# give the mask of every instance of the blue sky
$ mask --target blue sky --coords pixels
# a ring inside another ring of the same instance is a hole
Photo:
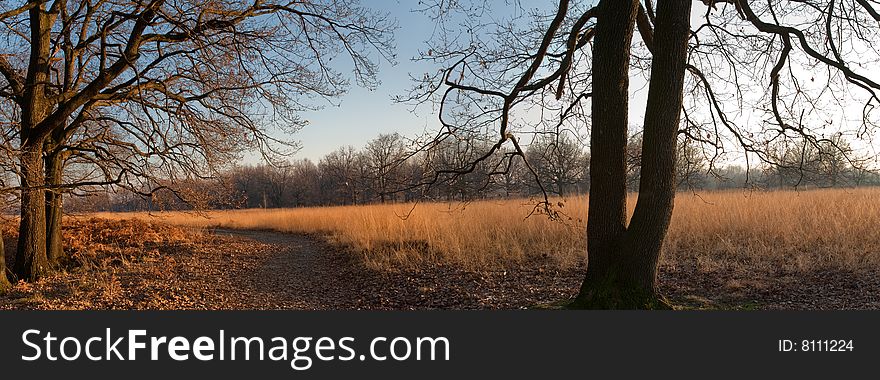
[[[309,112],[302,115],[310,123],[296,134],[284,138],[299,141],[303,147],[291,159],[309,158],[316,163],[326,154],[342,146],[351,145],[360,149],[368,141],[380,134],[397,132],[408,137],[414,137],[428,131],[436,131],[439,125],[436,114],[428,107],[423,107],[412,113],[409,105],[393,103],[392,97],[406,93],[411,85],[410,74],[418,76],[436,69],[427,63],[411,61],[426,47],[426,41],[431,39],[434,25],[427,15],[412,10],[419,5],[417,1],[397,0],[364,0],[361,4],[375,10],[388,13],[397,20],[399,27],[395,34],[397,65],[384,61],[379,61],[380,66],[379,77],[381,85],[373,91],[352,85],[347,93],[319,111]],[[631,83],[630,122],[634,125],[639,125],[643,117],[647,89],[644,79],[636,77]],[[705,7],[696,2],[693,11],[693,23],[701,22],[699,18],[705,13]],[[745,110],[739,117],[745,125],[760,124],[760,120],[751,120],[752,114]],[[524,7],[545,7],[553,2],[545,1],[523,2]],[[245,162],[252,163],[257,160],[253,156],[245,158]],[[732,159],[738,162],[744,158],[736,154]],[[497,1],[499,7],[506,7],[505,2]]]
[[[377,11],[388,13],[399,22],[395,35],[397,62],[393,65],[386,61],[379,61],[380,66],[379,77],[381,85],[373,91],[352,84],[347,93],[320,110],[301,114],[310,123],[297,133],[285,138],[299,141],[303,147],[290,158],[295,159],[308,158],[316,163],[325,155],[342,146],[351,145],[359,149],[379,134],[397,132],[406,137],[417,137],[426,131],[435,132],[440,128],[437,116],[429,106],[422,106],[413,113],[411,105],[395,103],[392,98],[396,95],[406,94],[412,85],[410,74],[421,77],[424,73],[438,69],[429,63],[412,61],[420,52],[425,50],[434,30],[434,23],[426,14],[414,11],[419,1],[393,0],[361,1],[364,6]],[[632,94],[630,114],[631,121],[638,122],[642,117],[646,91],[644,80],[634,79],[631,88]],[[523,8],[552,8],[554,2],[546,0],[523,2]],[[488,3],[497,8],[491,17],[498,17],[513,9],[502,1]],[[245,159],[249,164],[257,161],[254,155]]]
[[[328,105],[321,110],[304,114],[309,124],[291,138],[301,141],[302,149],[292,158],[308,158],[316,162],[324,155],[342,146],[352,145],[358,148],[381,133],[391,133],[398,132],[405,136],[412,136],[437,127],[437,117],[426,108],[417,114],[412,113],[407,105],[393,103],[392,96],[404,94],[411,85],[409,74],[420,74],[431,68],[411,61],[417,55],[420,48],[424,50],[425,43],[431,36],[433,26],[426,15],[411,11],[417,1],[393,1],[365,1],[364,5],[380,11],[387,11],[398,20],[399,27],[395,35],[397,50],[397,65],[392,65],[385,61],[380,61],[379,77],[382,83],[374,92],[353,84],[347,94],[335,100],[338,105]]]

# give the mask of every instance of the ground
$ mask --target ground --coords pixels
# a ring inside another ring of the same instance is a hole
[[[210,231],[184,230],[151,224],[129,226],[124,221],[106,228],[136,231],[148,230],[156,236],[153,241],[134,243],[101,231],[73,232],[92,236],[86,246],[107,250],[113,254],[96,254],[67,270],[33,284],[20,283],[8,294],[0,297],[0,309],[407,309],[511,309],[544,307],[565,300],[576,292],[585,268],[581,267],[559,270],[548,264],[534,261],[510,269],[471,271],[451,266],[435,266],[388,271],[369,269],[356,253],[329,245],[321,236],[261,231],[214,230]],[[880,309],[880,272],[869,270],[856,272],[827,270],[802,273],[722,272],[702,273],[697,263],[677,262],[662,267],[661,288],[679,308],[740,309]]]

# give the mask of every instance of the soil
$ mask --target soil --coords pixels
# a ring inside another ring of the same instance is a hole
[[[355,253],[331,246],[320,237],[264,231],[218,230],[198,235],[200,241],[184,246],[178,246],[128,262],[113,261],[105,267],[83,267],[51,276],[32,284],[20,283],[9,293],[0,297],[0,309],[396,309],[504,309],[537,308],[560,304],[576,293],[585,270],[584,266],[563,270],[554,269],[551,264],[536,262],[505,270],[469,271],[449,265],[402,269],[391,272],[368,269]],[[803,273],[767,273],[753,272],[707,273],[698,271],[696,264],[677,263],[661,268],[661,288],[674,304],[686,309],[880,309],[880,273],[874,269],[857,272],[825,270]]]

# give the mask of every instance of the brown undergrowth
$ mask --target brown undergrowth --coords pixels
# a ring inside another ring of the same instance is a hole
[[[149,275],[163,277],[163,264],[167,257],[194,250],[211,243],[212,236],[201,231],[160,223],[136,220],[112,220],[96,218],[65,218],[63,228],[65,256],[47,277],[33,283],[18,281],[0,303],[1,308],[23,308],[37,307],[42,308],[113,308],[122,299],[128,296],[121,283],[121,278],[130,266],[140,265],[146,267],[156,264]],[[18,234],[16,221],[10,220],[1,224],[6,251],[7,263],[12,267]]]

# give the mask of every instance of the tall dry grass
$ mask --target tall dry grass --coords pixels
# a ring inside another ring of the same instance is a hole
[[[156,218],[175,225],[245,229],[267,229],[287,232],[324,234],[334,243],[346,246],[364,255],[365,262],[375,267],[385,268],[428,263],[455,264],[471,268],[481,268],[514,265],[533,259],[548,260],[565,269],[584,261],[586,247],[585,226],[587,207],[587,197],[565,198],[563,211],[571,218],[554,222],[541,215],[526,218],[535,203],[527,200],[486,201],[463,204],[429,203],[312,208],[259,210],[219,211],[197,214],[176,212],[153,214],[104,214],[99,216],[114,218]],[[671,265],[684,259],[691,259],[704,269],[709,270],[744,264],[796,271],[820,266],[853,269],[880,263],[880,189],[830,190],[754,192],[740,191],[681,193],[676,198],[674,215],[664,247],[666,263]]]

